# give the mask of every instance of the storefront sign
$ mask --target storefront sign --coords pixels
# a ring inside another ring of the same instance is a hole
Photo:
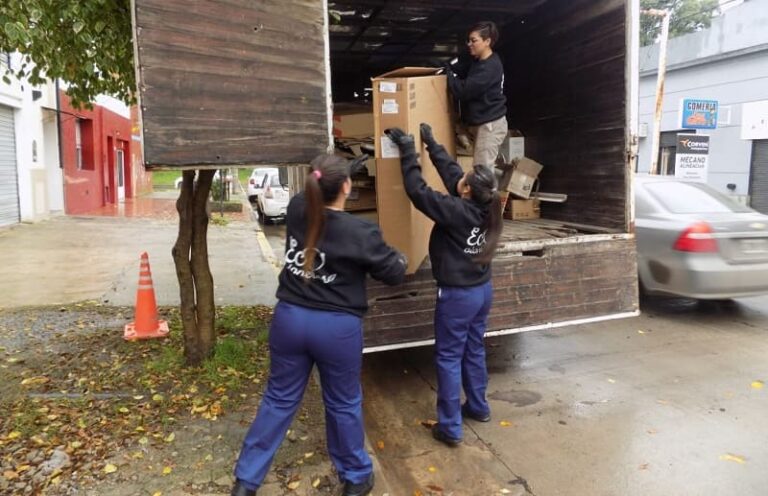
[[[708,170],[709,136],[692,134],[677,134],[677,140],[675,166],[675,176],[681,179],[698,182],[706,182]]]
[[[717,122],[719,103],[715,100],[687,99],[681,100],[681,127],[687,129],[715,129],[717,126]]]

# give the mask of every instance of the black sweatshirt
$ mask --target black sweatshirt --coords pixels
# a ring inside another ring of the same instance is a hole
[[[475,126],[494,121],[506,115],[506,98],[503,91],[504,71],[499,54],[493,53],[490,57],[484,60],[461,58],[459,62],[451,67],[457,72],[447,71],[447,80],[451,93],[460,100],[462,120],[468,125]]]
[[[314,309],[347,312],[362,317],[367,310],[366,277],[369,272],[373,278],[390,285],[396,285],[403,281],[407,264],[405,257],[384,242],[379,228],[376,224],[353,216],[349,213],[327,209],[324,232],[318,247],[314,264],[315,270],[311,281],[307,281],[307,273],[304,267],[304,244],[306,228],[304,192],[295,196],[288,205],[286,220],[287,225],[285,263],[279,277],[279,285],[276,295],[279,300]]]
[[[430,238],[429,251],[433,275],[439,286],[449,286],[462,287],[474,286],[487,282],[491,276],[491,264],[477,264],[472,258],[480,253],[485,243],[485,231],[482,227],[489,212],[489,205],[481,205],[473,201],[460,198],[457,193],[457,184],[464,174],[461,168],[448,154],[443,146],[438,145],[428,148],[429,155],[448,191],[449,196],[433,190],[424,182],[416,153],[407,153],[400,158],[406,192],[415,207],[435,222]]]

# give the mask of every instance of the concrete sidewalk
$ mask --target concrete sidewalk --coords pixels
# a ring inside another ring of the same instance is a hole
[[[134,305],[140,254],[145,251],[149,254],[158,305],[177,305],[179,301],[179,288],[171,253],[177,235],[178,225],[173,199],[157,198],[142,198],[123,204],[123,213],[130,212],[132,216],[122,217],[117,209],[103,209],[87,216],[59,217],[35,224],[24,224],[0,231],[0,254],[6,262],[0,266],[0,308],[68,303],[85,300],[97,300],[114,305]],[[273,267],[265,262],[271,254],[264,255],[258,240],[258,226],[247,218],[248,212],[233,216],[225,226],[209,225],[208,238],[209,258],[215,285],[215,296],[217,305],[273,305],[277,282]]]

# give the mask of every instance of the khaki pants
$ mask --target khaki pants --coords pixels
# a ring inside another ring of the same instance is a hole
[[[500,118],[479,126],[472,126],[468,128],[469,133],[474,137],[474,145],[473,164],[482,164],[493,168],[501,145],[508,133],[508,125],[505,115]]]

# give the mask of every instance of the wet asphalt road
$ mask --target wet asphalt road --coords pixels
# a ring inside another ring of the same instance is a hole
[[[487,341],[489,380],[488,395],[494,417],[488,424],[465,423],[465,443],[454,450],[435,443],[421,423],[433,419],[436,386],[431,347],[366,355],[363,374],[367,434],[385,473],[391,494],[431,494],[476,495],[514,494],[557,495],[764,495],[768,486],[768,426],[768,390],[762,383],[768,380],[768,296],[715,303],[656,297],[641,300],[642,314],[637,318],[492,338]],[[282,223],[264,225],[264,232],[277,257],[282,253],[286,226]]]
[[[768,423],[764,421],[768,405],[768,391],[762,384],[768,377],[768,296],[723,303],[699,303],[687,300],[654,298],[642,301],[642,315],[637,318],[492,338],[487,341],[489,378],[488,395],[494,419],[488,423],[466,422],[464,446],[451,450],[433,441],[420,422],[433,418],[436,386],[431,347],[366,356],[364,379],[368,433],[375,445],[380,439],[385,447],[378,455],[389,476],[394,494],[410,494],[430,485],[458,495],[524,494],[547,495],[764,495],[768,486]]]

